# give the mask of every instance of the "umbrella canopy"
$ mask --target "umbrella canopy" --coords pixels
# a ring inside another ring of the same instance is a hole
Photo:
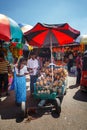
[[[48,47],[51,46],[52,43],[52,46],[56,46],[69,44],[74,42],[75,39],[80,35],[80,31],[73,29],[75,28],[69,27],[71,26],[67,23],[61,24],[47,24],[37,23],[31,30],[27,31],[24,35],[30,46],[31,45],[41,47],[46,46],[44,47]]]
[[[82,35],[80,39],[80,43],[83,44],[87,45],[87,35]]]
[[[53,63],[52,52],[52,47],[55,46],[68,44],[74,42],[74,41],[80,34],[80,32],[76,30],[71,27],[70,27],[68,23],[60,24],[45,24],[37,23],[33,28],[24,34],[24,35],[26,39],[30,46],[31,45],[41,47],[50,47],[51,53],[51,63]],[[53,66],[52,68],[52,84],[53,82]]]
[[[33,28],[33,26],[26,24],[22,24],[20,23],[18,24],[21,29],[23,33],[23,34],[27,32],[28,31]]]
[[[87,35],[79,35],[81,36],[77,37],[76,41],[77,43],[87,45]]]
[[[18,42],[23,43],[24,42],[23,35],[23,34],[20,28],[16,22],[12,19],[2,14],[0,14],[0,40],[10,42],[8,41],[14,42]]]

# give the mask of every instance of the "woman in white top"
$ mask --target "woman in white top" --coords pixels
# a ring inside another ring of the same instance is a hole
[[[16,103],[19,103],[26,102],[26,79],[25,75],[29,73],[27,69],[27,66],[25,64],[25,60],[22,56],[22,59],[21,57],[15,67],[16,76],[15,79],[15,99]]]

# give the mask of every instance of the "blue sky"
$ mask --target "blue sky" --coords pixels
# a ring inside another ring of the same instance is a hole
[[[15,20],[18,23],[23,23],[28,24],[33,26],[38,22],[40,22],[50,24],[68,23],[70,24],[70,26],[80,31],[82,35],[83,34],[87,34],[87,0],[0,0],[0,13],[8,16]]]

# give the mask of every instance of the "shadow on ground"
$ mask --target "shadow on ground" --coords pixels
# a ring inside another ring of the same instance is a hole
[[[80,85],[75,85],[77,84],[69,86],[69,90],[70,89],[78,88],[79,86]]]
[[[1,98],[4,100],[0,101],[0,120],[13,119],[15,119],[17,123],[19,123],[23,121],[24,119],[23,115],[22,117],[21,114],[21,109],[20,105],[19,107],[15,105],[15,100],[14,93],[13,91],[10,92],[10,96]],[[56,110],[48,109],[43,109],[39,108],[41,109],[37,109],[37,111],[29,113],[29,117],[30,116],[34,119],[40,118],[40,117],[44,115],[48,115],[51,114],[53,118],[57,118],[60,116],[54,111]],[[33,99],[35,98],[30,98],[28,94],[27,95],[28,99],[27,97],[27,108],[32,107],[37,107],[37,105],[39,101],[40,100]],[[27,118],[28,115],[27,114],[25,118]]]
[[[31,98],[29,101],[27,109],[28,110],[27,113],[28,111],[27,116],[28,118],[29,116],[33,118],[31,119],[34,120],[43,116],[44,115],[50,115],[54,118],[57,118],[61,115],[57,113],[56,112],[55,108],[52,107],[52,104],[48,105],[50,103],[46,103],[45,106],[39,107],[38,108],[38,104],[40,100],[41,99],[37,99]],[[28,121],[30,121],[29,119]]]
[[[75,94],[73,97],[75,100],[87,102],[87,92],[83,92],[79,89]]]
[[[10,96],[6,97],[3,96],[1,99],[0,104],[0,115],[2,120],[7,119],[13,119],[17,117],[17,113],[20,112],[20,107],[17,107],[15,104],[14,92],[12,90],[10,93]]]

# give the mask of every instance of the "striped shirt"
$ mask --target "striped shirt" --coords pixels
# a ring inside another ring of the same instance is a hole
[[[1,62],[0,63],[0,74],[8,73],[8,72],[10,65],[8,61],[3,61]]]

